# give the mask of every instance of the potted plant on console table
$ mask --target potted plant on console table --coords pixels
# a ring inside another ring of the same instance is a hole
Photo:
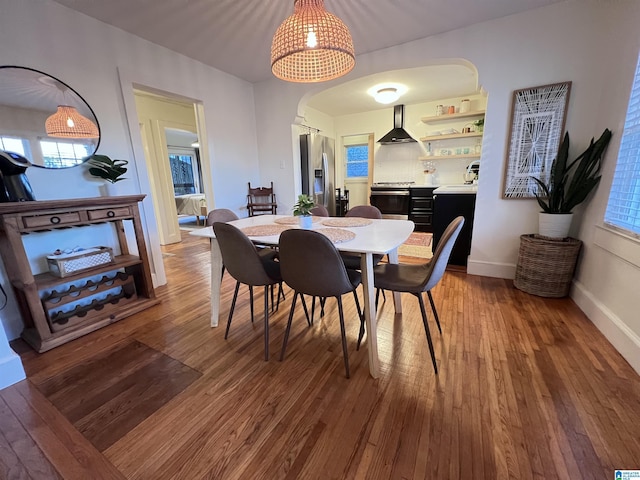
[[[538,178],[532,177],[540,189],[534,194],[542,210],[539,215],[539,234],[546,237],[557,238],[567,237],[573,216],[572,210],[579,204],[583,202],[600,181],[601,158],[611,138],[611,131],[606,129],[597,141],[592,138],[589,147],[573,161],[568,161],[569,143],[569,134],[566,133],[557,156],[551,166],[549,183],[546,184]]]
[[[312,226],[312,221],[311,210],[315,205],[315,204],[312,198],[305,194],[298,195],[298,200],[293,209],[293,216],[299,216],[300,227],[306,229],[310,229]]]
[[[128,164],[127,160],[112,159],[105,155],[96,155],[89,156],[87,163],[89,166],[89,172],[92,176],[100,178],[106,181],[105,185],[107,194],[112,196],[116,194],[112,186],[117,182],[118,182],[126,179],[121,176],[127,172],[127,168],[124,166]]]

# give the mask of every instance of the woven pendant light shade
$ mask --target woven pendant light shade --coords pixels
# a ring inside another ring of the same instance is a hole
[[[99,133],[97,126],[89,119],[80,114],[75,107],[63,105],[58,105],[56,113],[47,118],[45,125],[46,132],[50,137],[63,138],[99,138]]]
[[[274,36],[271,49],[271,65],[273,74],[280,79],[293,82],[308,83],[325,81],[337,78],[351,71],[355,64],[355,54],[351,34],[346,26],[339,18],[325,10],[323,0],[294,0],[294,13],[281,24]]]

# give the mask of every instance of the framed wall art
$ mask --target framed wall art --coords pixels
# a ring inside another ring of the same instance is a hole
[[[534,198],[537,187],[531,177],[535,176],[547,184],[551,166],[557,155],[564,130],[566,114],[571,86],[571,81],[513,91],[512,108],[508,149],[504,180],[503,198]]]

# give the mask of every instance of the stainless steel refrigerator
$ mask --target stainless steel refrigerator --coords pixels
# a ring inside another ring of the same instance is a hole
[[[316,205],[324,205],[332,216],[336,216],[335,187],[335,140],[318,134],[302,134],[300,138],[301,168],[302,182],[302,193],[312,196]]]

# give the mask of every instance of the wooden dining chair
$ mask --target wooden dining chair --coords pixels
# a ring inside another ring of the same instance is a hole
[[[322,234],[311,230],[291,229],[283,232],[280,236],[280,265],[282,277],[285,283],[291,287],[295,292],[284,337],[280,361],[284,359],[292,321],[298,296],[307,295],[324,298],[333,297],[337,300],[341,333],[343,354],[346,377],[350,376],[342,300],[342,295],[352,291],[359,317],[363,318],[355,289],[361,282],[360,272],[346,269],[338,251],[330,240]]]
[[[438,373],[436,360],[425,308],[422,293],[427,293],[439,331],[442,332],[436,308],[430,290],[435,287],[441,279],[444,273],[452,250],[464,223],[464,217],[458,216],[449,224],[442,237],[432,258],[426,264],[381,264],[374,268],[374,287],[393,291],[410,293],[418,298],[424,327],[435,373]],[[364,332],[364,322],[362,322],[358,342],[359,346]]]
[[[276,214],[277,210],[277,204],[272,181],[270,187],[260,187],[252,188],[250,182],[248,182],[247,209],[249,217],[250,216],[265,214]]]
[[[280,271],[280,264],[272,258],[261,256],[255,246],[245,234],[233,225],[221,222],[214,222],[213,229],[221,251],[223,263],[231,276],[237,280],[224,337],[227,340],[237,299],[240,283],[250,286],[250,296],[253,297],[252,286],[264,286],[264,326],[265,360],[269,360],[269,325],[268,321],[269,311],[269,287],[278,284],[281,290],[282,279]],[[253,322],[253,306],[252,308],[251,318]],[[280,295],[278,294],[278,304]]]

